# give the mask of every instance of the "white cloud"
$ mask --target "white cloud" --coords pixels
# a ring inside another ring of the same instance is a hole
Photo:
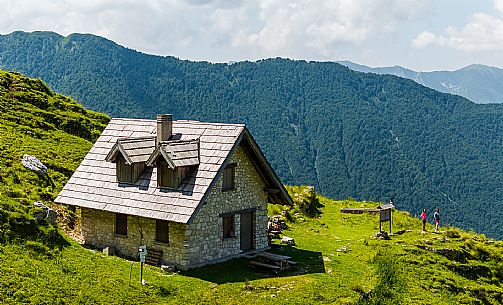
[[[438,39],[436,35],[432,33],[427,31],[424,31],[419,34],[416,37],[412,42],[412,45],[417,48],[423,48],[435,43],[439,40]]]
[[[336,1],[326,0],[300,0],[287,2],[272,0],[262,0],[255,2],[246,2],[244,12],[240,10],[240,16],[255,12],[255,21],[248,17],[249,22],[236,23],[231,26],[227,26],[220,34],[231,38],[233,48],[250,50],[252,47],[260,57],[279,56],[301,57],[307,53],[314,54],[318,57],[329,57],[332,49],[338,45],[358,45],[367,40],[372,34],[393,31],[396,25],[407,20],[415,9],[421,5],[423,1],[374,0],[363,0],[359,1],[343,0]],[[218,24],[222,23],[220,17],[215,21],[209,20]],[[236,14],[235,10],[228,15]],[[384,6],[387,10],[381,10]]]
[[[450,26],[446,29],[444,34],[436,35],[430,32],[425,31],[417,35],[415,39],[412,41],[412,45],[417,48],[423,48],[432,45],[447,47],[468,52],[481,51],[503,51],[503,19],[484,13],[477,13],[472,16],[470,21],[461,28]]]
[[[224,53],[229,57],[253,59],[274,56],[303,57],[310,53],[314,57],[330,57],[334,48],[339,45],[359,45],[377,33],[392,32],[397,25],[407,20],[418,6],[428,0],[335,0],[295,0],[291,1],[263,0],[113,0],[106,1],[92,0],[81,1],[61,0],[42,1],[35,0],[0,0],[1,7],[6,8],[0,21],[0,32],[7,33],[16,30],[46,30],[55,31],[65,35],[75,32],[93,33],[104,36],[132,48],[159,54],[184,54],[188,57],[204,59],[213,59]]]
[[[503,13],[503,0],[494,0],[494,8],[498,11],[502,13]]]

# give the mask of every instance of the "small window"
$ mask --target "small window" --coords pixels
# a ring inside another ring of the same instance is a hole
[[[173,169],[169,168],[167,163],[164,161],[159,161],[158,168],[158,187],[176,188],[175,183],[175,172]]]
[[[169,236],[168,221],[160,220],[156,220],[156,240],[157,242],[168,243],[169,241]]]
[[[223,219],[223,238],[230,238],[235,237],[234,224],[234,215],[229,215],[231,216],[224,216]]]
[[[127,215],[117,213],[116,216],[115,229],[115,233],[116,235],[120,235],[127,236]]]
[[[229,164],[224,168],[223,177],[222,189],[223,191],[234,190],[235,188],[235,172],[236,164]]]
[[[128,165],[125,160],[121,155],[117,160],[116,167],[116,171],[117,181],[120,183],[133,183],[132,172],[132,165]]]

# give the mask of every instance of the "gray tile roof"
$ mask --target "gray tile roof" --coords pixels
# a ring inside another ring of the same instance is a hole
[[[110,122],[55,200],[58,203],[145,217],[183,223],[190,223],[213,186],[234,149],[245,139],[250,152],[257,161],[257,166],[269,187],[279,191],[270,194],[271,203],[293,203],[290,197],[244,125],[238,124],[207,123],[195,121],[173,120],[173,137],[181,141],[192,141],[199,138],[199,164],[196,170],[190,171],[176,190],[168,190],[157,188],[157,167],[147,167],[134,184],[123,184],[116,181],[116,164],[105,160],[117,141],[134,157],[143,160],[146,152],[151,149],[150,141],[138,141],[118,140],[132,137],[154,137],[156,133],[156,120],[150,120],[113,118]],[[186,154],[177,155],[175,145],[166,145],[165,149],[171,153],[177,162],[195,162],[190,148]]]
[[[58,196],[55,201],[59,203],[109,211],[177,222],[187,223],[199,204],[221,166],[245,127],[239,124],[223,124],[205,123],[194,121],[173,121],[173,133],[181,140],[192,140],[196,138],[200,139],[200,164],[197,170],[189,173],[177,190],[167,191],[157,188],[157,178],[156,168],[147,167],[134,185],[124,185],[116,182],[115,163],[106,162],[105,158],[119,138],[156,136],[156,120],[125,119],[115,118],[108,125]]]

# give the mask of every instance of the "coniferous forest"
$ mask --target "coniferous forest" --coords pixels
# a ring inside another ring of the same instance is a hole
[[[0,68],[17,71],[42,79],[53,89],[73,97],[90,109],[104,112],[113,117],[133,117],[152,118],[159,113],[171,113],[178,119],[246,123],[270,162],[285,184],[313,184],[320,193],[335,198],[349,198],[386,201],[394,195],[397,207],[417,215],[422,208],[428,208],[430,221],[434,207],[439,207],[444,221],[454,225],[503,238],[503,105],[478,105],[462,97],[438,92],[408,80],[393,76],[358,73],[336,63],[296,61],[278,58],[259,61],[222,64],[181,60],[176,58],[147,55],[120,46],[108,40],[96,36],[75,34],[65,37],[50,32],[0,34]]]

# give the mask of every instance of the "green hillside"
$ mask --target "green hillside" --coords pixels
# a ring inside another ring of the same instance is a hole
[[[76,34],[64,37],[48,32],[16,33],[0,36],[0,67],[16,70],[45,80],[52,88],[75,97],[87,107],[113,116],[146,117],[153,118],[156,113],[174,113],[174,118],[246,123],[262,149],[285,184],[312,184],[323,194],[334,198],[387,201],[393,194],[399,208],[417,215],[423,207],[431,211],[438,206],[451,224],[503,238],[503,187],[503,105],[478,105],[458,96],[443,94],[399,77],[358,73],[338,64],[275,59],[229,64],[184,61],[171,57],[151,56],[121,47],[110,41],[96,36]]]
[[[377,216],[340,214],[341,207],[374,207],[377,203],[331,200],[319,196],[321,216],[314,219],[300,213],[283,233],[295,239],[297,246],[273,246],[272,252],[290,256],[299,263],[296,268],[274,275],[269,271],[252,269],[244,258],[180,273],[162,273],[159,268],[146,266],[143,273],[148,285],[142,286],[139,278],[140,264],[85,249],[73,242],[68,242],[64,247],[41,251],[30,244],[0,244],[0,303],[7,304],[29,303],[34,304],[217,304],[428,304],[436,305],[469,304],[501,304],[503,300],[503,242],[490,240],[483,236],[447,228],[445,233],[435,234],[431,225],[427,234],[421,234],[419,221],[402,212],[394,212],[394,231],[406,229],[413,230],[388,240],[373,239],[373,235],[378,229]],[[370,299],[362,299],[361,294],[372,291]],[[292,196],[300,189],[295,187]]]
[[[297,246],[282,246],[275,240],[272,251],[290,256],[298,262],[298,266],[277,275],[249,267],[245,258],[180,273],[163,273],[157,268],[146,266],[144,276],[148,283],[145,287],[139,283],[139,264],[86,249],[61,233],[63,227],[67,229],[73,214],[51,201],[82,159],[108,120],[104,115],[86,110],[71,99],[50,91],[43,82],[14,73],[0,72],[0,154],[0,304],[301,304],[501,304],[503,300],[503,242],[445,226],[438,235],[429,224],[427,234],[421,234],[419,220],[412,218],[405,212],[394,212],[393,231],[412,230],[389,240],[374,239],[373,235],[378,229],[377,216],[341,214],[341,207],[375,207],[378,203],[350,200],[336,201],[320,196],[313,202],[306,187],[288,187],[289,192],[295,201],[294,207],[270,206],[270,214],[283,214],[290,228],[282,233],[295,239]],[[35,218],[37,210],[31,206],[34,200],[40,200],[60,211],[62,216],[56,225]],[[39,176],[21,166],[21,157],[26,153],[34,155],[47,165],[49,178]],[[370,292],[371,298],[362,298],[362,293]]]
[[[106,115],[86,110],[70,98],[54,93],[41,80],[28,78],[19,74],[0,71],[0,242],[6,242],[21,238],[36,239],[40,237],[44,242],[57,243],[59,239],[52,226],[40,227],[33,216],[33,202],[38,201],[50,204],[77,167],[105,126],[109,119]],[[39,177],[36,173],[25,168],[21,162],[24,154],[34,155],[48,167],[48,177]]]

